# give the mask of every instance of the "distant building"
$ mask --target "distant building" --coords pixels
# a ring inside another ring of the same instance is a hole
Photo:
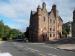
[[[44,2],[42,5],[42,9],[40,6],[38,6],[37,11],[31,11],[30,19],[29,32],[30,39],[33,41],[47,41],[52,40],[52,41],[60,39],[62,35],[62,29],[63,21],[59,15],[58,16],[58,12],[56,8],[56,5],[53,5],[51,11],[49,12],[47,12],[46,5]]]
[[[72,22],[70,21],[68,22],[63,24],[63,29],[68,29],[69,32],[68,33],[66,38],[71,37],[72,37]]]
[[[72,29],[72,37],[75,37],[75,9],[73,12],[73,18]]]

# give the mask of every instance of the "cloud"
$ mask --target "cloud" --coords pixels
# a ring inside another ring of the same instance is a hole
[[[10,25],[11,24],[6,24],[13,28],[18,28],[19,30],[19,28],[22,29],[23,29],[24,24],[26,27],[29,25],[29,21],[30,15],[31,10],[36,10],[37,7],[40,3],[41,5],[41,0],[35,1],[37,0],[0,0],[0,14],[3,15],[5,16],[3,17],[8,17],[5,19],[11,19],[6,22],[6,23],[10,21],[12,21],[14,22]],[[3,18],[2,17],[2,19],[3,19]],[[11,23],[12,22],[10,22],[10,23]]]
[[[0,15],[3,15],[8,18],[5,19],[10,19],[6,22],[4,23],[8,23],[6,24],[13,28],[17,28],[23,30],[29,25],[30,14],[31,10],[36,11],[37,6],[42,4],[42,2],[46,2],[48,12],[49,11],[50,11],[53,4],[56,4],[57,6],[57,10],[59,11],[59,15],[61,16],[65,23],[66,22],[72,20],[72,13],[73,9],[75,6],[75,1],[74,3],[75,0],[37,0],[39,1],[35,0],[0,0]],[[12,23],[9,21],[14,21]],[[12,24],[9,24],[10,23]]]
[[[48,4],[48,8],[46,9],[50,10],[52,5],[55,4],[57,5],[57,9],[59,12],[59,14],[62,18],[64,22],[64,23],[70,21],[72,21],[73,15],[72,13],[75,7],[75,0],[43,0]]]
[[[60,0],[60,2],[57,1],[56,3],[58,7],[59,14],[62,18],[64,22],[72,21],[73,17],[73,10],[75,9],[73,9],[75,6],[72,2],[72,0],[70,3],[70,0],[67,0],[63,1],[65,0]],[[73,4],[73,5],[72,6],[72,4]]]
[[[2,14],[9,17],[13,18],[16,17],[16,14],[14,10],[11,6],[5,5],[1,6],[0,7],[0,14]]]
[[[15,20],[15,18],[18,19],[20,18],[21,19],[21,16],[20,15],[22,15],[22,18],[24,17],[24,18],[28,18],[29,19],[29,15],[31,10],[36,10],[36,8],[38,4],[41,3],[41,0],[36,1],[36,0],[1,0],[1,2],[4,2],[3,4],[0,4],[1,6],[0,6],[0,13],[11,18],[12,19],[13,18]],[[9,2],[8,4],[7,2]],[[5,4],[4,4],[5,3]]]

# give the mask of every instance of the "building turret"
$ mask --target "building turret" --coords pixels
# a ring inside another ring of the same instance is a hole
[[[46,9],[46,4],[47,3],[43,2],[42,7],[42,9]]]
[[[54,4],[52,7],[53,11],[54,10],[56,9],[56,5]]]
[[[38,15],[41,15],[41,8],[39,4],[37,10]]]
[[[41,10],[40,4],[39,6],[38,4],[37,12],[40,12]]]

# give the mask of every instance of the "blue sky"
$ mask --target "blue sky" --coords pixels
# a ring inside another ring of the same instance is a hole
[[[45,2],[47,6],[47,10],[50,11],[51,10],[51,6],[54,4],[58,5],[57,6],[57,9],[59,13],[59,14],[63,20],[65,22],[72,21],[72,17],[73,17],[72,13],[75,7],[75,0],[0,0],[0,20],[3,20],[4,24],[9,26],[9,27],[18,29],[22,31],[25,31],[26,27],[29,26],[30,12],[32,10],[36,11],[37,6],[43,4],[41,3]]]

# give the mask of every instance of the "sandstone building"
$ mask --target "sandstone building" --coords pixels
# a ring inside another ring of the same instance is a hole
[[[73,17],[72,28],[72,37],[75,37],[75,9],[73,12]]]
[[[56,8],[56,5],[53,5],[51,10],[49,13],[46,8],[46,4],[44,2],[42,5],[42,9],[39,5],[37,8],[37,11],[31,11],[30,19],[29,32],[29,36],[31,40],[36,41],[46,41],[53,40],[51,41],[56,40],[57,40],[61,38],[62,34],[62,26],[63,22],[61,18],[58,14],[58,12]]]

